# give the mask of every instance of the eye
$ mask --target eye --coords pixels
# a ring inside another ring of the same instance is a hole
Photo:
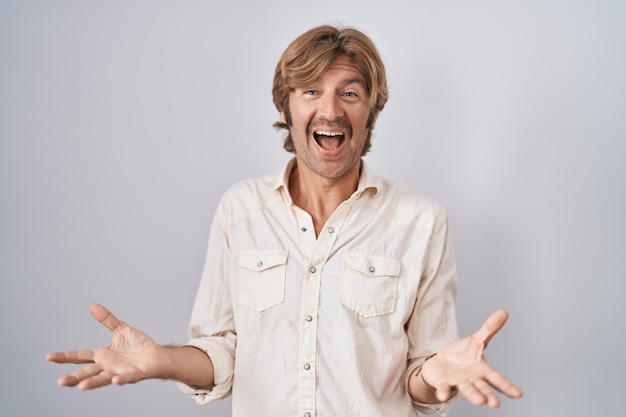
[[[350,102],[356,102],[360,100],[360,96],[359,92],[351,90],[342,93],[341,96],[345,101]]]
[[[318,91],[310,89],[309,90],[305,90],[304,93],[306,95],[316,95]]]

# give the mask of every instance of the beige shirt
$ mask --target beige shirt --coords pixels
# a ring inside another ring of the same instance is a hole
[[[233,416],[406,417],[415,416],[416,410],[445,413],[451,404],[423,405],[412,402],[407,390],[407,378],[424,359],[458,337],[455,315],[456,269],[448,234],[446,210],[434,201],[403,186],[374,175],[364,163],[358,187],[352,196],[340,205],[316,238],[311,216],[293,204],[287,186],[293,159],[281,173],[238,183],[224,194],[213,221],[205,267],[191,318],[189,344],[204,350],[214,363],[216,385],[210,392],[178,384],[202,405],[233,393]]]

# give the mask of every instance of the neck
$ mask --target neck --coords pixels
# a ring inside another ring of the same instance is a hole
[[[355,168],[342,177],[337,179],[332,179],[324,178],[314,173],[296,162],[289,177],[289,190],[294,204],[309,213],[312,217],[316,234],[317,236],[328,219],[335,211],[340,204],[351,196],[357,188],[360,174],[360,162]]]

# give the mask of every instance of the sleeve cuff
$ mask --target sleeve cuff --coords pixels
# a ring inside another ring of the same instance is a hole
[[[179,382],[175,382],[179,389],[193,398],[197,404],[202,405],[227,397],[231,392],[232,388],[234,365],[234,357],[231,351],[219,342],[209,339],[192,339],[184,345],[195,347],[205,352],[209,357],[212,363],[214,371],[214,380],[215,386],[211,389],[202,389]]]

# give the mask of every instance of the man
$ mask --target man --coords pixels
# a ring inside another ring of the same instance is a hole
[[[125,324],[99,304],[89,307],[94,317],[114,332],[110,346],[92,351],[83,350],[49,354],[48,360],[63,363],[89,363],[81,370],[59,379],[58,384],[86,389],[153,378],[173,379],[201,405],[233,393],[233,416],[414,416],[416,410],[446,414],[453,401],[462,395],[475,405],[499,406],[495,390],[517,399],[522,391],[488,366],[481,353],[489,341],[503,325],[508,315],[503,309],[491,315],[475,335],[458,340],[455,317],[456,269],[449,241],[445,208],[428,198],[375,175],[361,159],[369,151],[372,129],[388,98],[385,68],[371,40],[357,29],[320,26],[305,33],[288,45],[276,68],[272,94],[281,119],[275,126],[288,130],[284,147],[296,155],[280,174],[240,182],[225,193],[216,213],[209,241],[206,264],[194,306],[190,327],[191,339],[185,346],[159,346],[147,335]]]

